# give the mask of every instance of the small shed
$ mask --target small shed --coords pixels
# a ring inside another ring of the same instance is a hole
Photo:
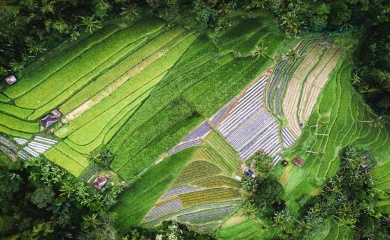
[[[303,166],[304,162],[303,160],[297,157],[293,159],[293,163],[298,166],[301,167]]]
[[[6,81],[8,85],[11,85],[17,81],[16,77],[13,75],[9,76],[4,80]]]
[[[106,183],[108,181],[107,178],[103,177],[98,177],[93,181],[92,185],[97,189],[100,190]]]
[[[57,118],[61,117],[62,113],[57,109],[54,109],[51,113],[52,116],[56,118]]]
[[[48,115],[46,116],[40,120],[43,126],[46,128],[50,127],[50,126],[56,122],[57,122],[57,118],[54,117],[50,115]]]

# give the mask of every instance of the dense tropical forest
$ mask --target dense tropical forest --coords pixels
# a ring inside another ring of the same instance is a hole
[[[390,0],[93,0],[13,0],[0,2],[0,177],[0,239],[300,239],[390,239],[389,123],[390,105]],[[56,108],[63,113],[51,127],[41,126],[43,116]],[[94,177],[108,179],[104,187],[91,187]],[[2,80],[13,74],[19,81],[10,87]]]
[[[390,105],[389,48],[388,44],[389,34],[389,3],[385,0],[356,0],[334,1],[329,0],[313,1],[291,0],[247,0],[243,1],[207,0],[118,0],[112,1],[99,0],[95,1],[10,1],[2,2],[0,6],[1,18],[0,41],[1,45],[0,74],[4,76],[11,72],[18,72],[36,57],[57,44],[61,39],[68,38],[75,40],[85,31],[92,32],[100,28],[102,23],[118,16],[126,18],[136,18],[148,15],[160,18],[171,24],[180,24],[202,31],[217,31],[221,28],[229,26],[229,20],[224,18],[231,10],[245,18],[250,18],[256,16],[256,9],[262,8],[273,12],[276,22],[283,27],[288,35],[306,34],[336,36],[352,32],[359,40],[359,45],[356,49],[353,81],[359,91],[366,96],[367,100],[376,110],[387,112]]]

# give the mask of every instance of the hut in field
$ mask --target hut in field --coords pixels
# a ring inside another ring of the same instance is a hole
[[[61,118],[62,113],[57,109],[54,109],[51,113],[52,116],[58,119],[60,116]]]
[[[48,128],[53,124],[57,122],[57,118],[54,117],[50,115],[48,115],[46,116],[40,120],[42,124],[45,128]]]
[[[11,85],[17,81],[16,77],[13,75],[9,76],[5,79],[5,80],[8,85]]]
[[[297,157],[293,159],[293,163],[298,166],[301,167],[303,166],[304,162],[303,160]]]
[[[107,178],[103,177],[97,177],[93,182],[92,184],[95,188],[99,190],[105,185],[108,180]]]

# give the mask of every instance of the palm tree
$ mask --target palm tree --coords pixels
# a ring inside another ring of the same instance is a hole
[[[257,210],[254,204],[249,202],[245,202],[242,207],[243,213],[244,216],[251,217],[255,217],[256,212]]]
[[[253,6],[257,8],[262,8],[264,9],[265,7],[266,1],[264,0],[253,0],[252,3]]]
[[[96,21],[94,16],[89,16],[91,17],[81,17],[82,21],[81,26],[86,26],[86,31],[89,31],[91,33],[97,29],[101,28],[101,26],[99,26],[100,23],[101,22],[97,20]]]
[[[87,229],[88,228],[93,227],[91,228],[96,228],[99,223],[98,219],[97,218],[97,213],[90,215],[86,215],[82,217],[83,219],[83,224],[82,222],[83,227]]]
[[[60,196],[65,195],[68,199],[74,191],[75,192],[76,189],[73,183],[69,181],[65,181],[62,185],[60,189],[61,194],[60,195]]]
[[[136,3],[131,3],[126,6],[121,8],[122,11],[121,11],[120,15],[126,17],[124,18],[129,19],[133,17],[133,16],[137,16],[139,13],[139,8]]]
[[[252,57],[257,56],[257,58],[261,57],[264,58],[266,57],[267,51],[266,52],[267,48],[266,46],[265,48],[263,43],[259,43],[261,44],[257,45],[255,50],[253,51],[252,52]]]
[[[12,60],[9,65],[10,65],[10,66],[12,69],[12,71],[17,72],[19,72],[23,70],[24,68],[24,62],[19,62],[15,60]]]
[[[38,42],[38,43],[34,41],[27,43],[28,51],[29,53],[34,55],[35,56],[39,54],[40,53],[41,53],[46,50],[44,47],[45,46],[45,42]]]
[[[300,56],[298,52],[296,51],[298,50],[290,49],[287,53],[283,55],[283,59],[289,59],[287,60],[291,62],[297,60]]]
[[[361,79],[358,74],[354,73],[352,76],[351,80],[353,85],[356,85],[360,83],[361,81]]]

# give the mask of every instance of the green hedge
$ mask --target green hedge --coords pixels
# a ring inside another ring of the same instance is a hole
[[[162,153],[167,151],[173,147],[184,137],[189,133],[199,124],[205,119],[199,116],[191,116],[174,125],[168,130],[166,131],[152,142],[145,148],[127,163],[118,173],[125,179],[129,180],[141,172],[146,168],[152,164]]]
[[[98,66],[106,61],[113,55],[125,46],[133,42],[147,34],[154,32],[161,28],[161,24],[144,22],[137,25],[135,29],[129,28],[108,37],[90,49],[86,51],[54,74],[48,79],[40,84],[40,85],[16,100],[15,103],[19,106],[35,109],[44,105],[73,84],[81,80],[79,79],[94,70]],[[85,82],[90,79],[84,79]]]
[[[72,43],[64,49],[60,50],[61,54],[46,58],[45,56],[37,60],[26,68],[21,72],[21,76],[18,82],[13,85],[5,90],[4,93],[11,98],[15,98],[19,97],[33,88],[43,82],[53,74],[66,65],[74,60],[78,56],[89,49],[97,43],[98,43],[118,30],[118,28],[112,25],[108,25],[99,31],[93,34],[87,38],[76,42]],[[52,52],[58,51],[55,47]],[[62,48],[61,44],[58,48]],[[67,45],[66,43],[63,44]]]
[[[116,153],[116,157],[114,161],[110,167],[116,171],[124,165],[134,156],[152,141],[161,134],[168,129],[175,123],[180,121],[191,113],[192,111],[191,107],[182,101],[176,101],[162,111],[158,113],[152,118],[135,131],[126,133],[127,137],[123,143],[119,143],[118,149],[119,149]]]
[[[39,123],[37,122],[30,122],[24,121],[14,117],[1,113],[0,114],[0,125],[3,125],[11,129],[23,132],[30,133],[34,133],[39,131]]]
[[[185,30],[181,28],[175,28],[171,30],[160,35],[153,39],[135,52],[121,61],[116,66],[112,68],[104,74],[99,77],[79,92],[68,101],[59,107],[61,111],[67,113],[74,109],[81,104],[109,85],[115,79],[117,79],[125,73],[129,71],[143,60],[154,53],[163,46],[182,33]]]
[[[22,108],[12,105],[0,102],[0,111],[1,111],[7,114],[14,116],[18,118],[24,119],[28,117],[33,111],[34,110]]]

